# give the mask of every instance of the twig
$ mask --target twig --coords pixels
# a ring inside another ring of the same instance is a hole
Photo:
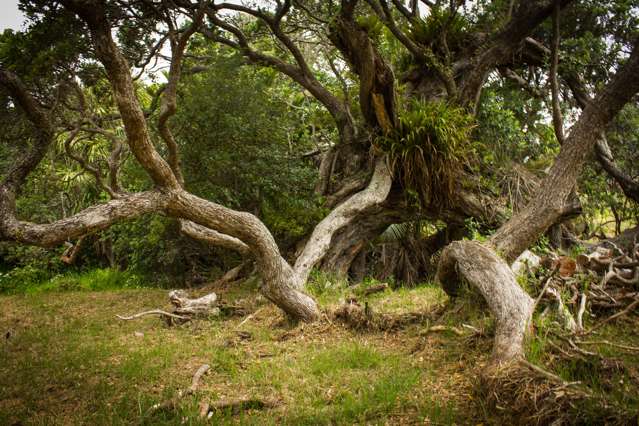
[[[587,345],[599,345],[603,344],[614,347],[631,351],[639,351],[639,347],[637,347],[625,345],[614,343],[607,340],[602,340],[598,341],[579,341],[576,343]]]
[[[577,315],[577,327],[579,331],[583,330],[583,316],[585,311],[586,305],[587,296],[585,292],[581,294],[580,304],[579,309]]]
[[[212,415],[211,411],[230,411],[231,414],[238,414],[240,411],[254,409],[258,409],[273,408],[279,405],[279,401],[272,399],[246,398],[238,398],[234,399],[224,399],[210,403],[204,402],[200,404],[200,417],[203,417]]]
[[[201,378],[210,368],[208,364],[203,364],[195,373],[193,377],[191,386],[184,391],[179,391],[176,396],[161,403],[157,403],[150,407],[146,414],[147,416],[152,413],[159,410],[168,410],[175,409],[178,404],[180,399],[186,396],[191,395],[196,392],[200,382]]]
[[[243,325],[253,318],[256,314],[262,310],[264,308],[261,308],[250,314],[236,326],[236,329],[240,328]]]
[[[589,351],[587,351],[577,346],[575,342],[573,340],[569,339],[568,338],[568,342],[572,348],[574,350],[579,353],[583,355],[596,357],[602,359],[603,359],[603,356],[598,353]]]
[[[470,330],[474,333],[473,334],[479,335],[483,335],[483,331],[471,325],[467,324],[462,324],[462,327]]]
[[[558,345],[553,342],[552,340],[548,340],[547,343],[558,351],[563,355],[568,358],[574,358],[576,355],[568,353]]]
[[[191,318],[174,314],[161,310],[151,310],[147,311],[132,315],[133,316],[127,316],[115,315],[118,319],[127,321],[136,319],[144,316],[151,315],[162,315],[178,319],[186,320],[190,320]]]
[[[575,386],[581,383],[579,382],[567,382],[558,376],[554,374],[549,372],[542,368],[531,363],[524,359],[520,359],[520,363],[544,377],[550,380],[560,384],[565,387]]]
[[[234,412],[238,409],[249,409],[272,408],[278,406],[278,401],[270,399],[248,398],[238,398],[236,399],[229,399],[217,401],[210,404],[211,409],[216,410],[221,410],[230,409]]]
[[[600,322],[587,331],[582,334],[589,334],[598,329],[609,322],[610,322],[631,312],[635,307],[639,305],[639,298],[636,298],[633,302],[628,305],[625,309],[615,314]]]
[[[186,394],[190,394],[194,393],[197,389],[202,376],[209,370],[210,366],[207,364],[203,364],[196,372],[193,377],[192,382],[192,383]]]
[[[557,271],[559,267],[559,263],[557,263],[553,269],[547,277],[546,276],[545,282],[540,293],[536,299],[533,306],[532,311],[532,313],[534,313],[538,304],[545,293],[551,281],[551,280]]]

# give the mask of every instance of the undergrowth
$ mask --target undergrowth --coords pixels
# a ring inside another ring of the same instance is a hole
[[[21,268],[17,268],[5,273],[0,273],[0,294],[31,294],[44,292],[79,291],[98,291],[124,289],[139,288],[145,285],[144,277],[132,272],[108,268],[102,269],[98,268],[85,271],[63,273],[50,276],[38,270],[33,270],[29,265]]]

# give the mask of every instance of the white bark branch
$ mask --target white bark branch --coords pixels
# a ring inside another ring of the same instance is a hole
[[[128,195],[102,204],[90,207],[72,216],[47,224],[38,224],[19,220],[14,216],[12,211],[6,210],[2,212],[4,217],[0,217],[0,239],[5,239],[27,244],[47,247],[54,246],[68,240],[75,239],[92,232],[104,229],[119,221],[136,218],[145,214],[165,210],[167,202],[167,197],[159,191],[148,191]]]
[[[298,288],[304,285],[312,268],[328,251],[332,237],[338,230],[352,221],[364,211],[385,201],[390,191],[392,182],[392,175],[383,157],[376,161],[375,169],[369,184],[365,189],[353,195],[337,207],[316,226],[304,249],[295,264],[296,284]]]

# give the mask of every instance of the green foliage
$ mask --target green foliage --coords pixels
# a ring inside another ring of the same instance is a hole
[[[464,15],[452,11],[447,7],[432,7],[427,17],[423,20],[419,19],[415,20],[410,28],[409,34],[412,39],[419,44],[432,46],[441,45],[441,40],[445,39],[449,50],[453,51],[462,47],[468,33],[469,26],[469,22]]]
[[[306,284],[306,290],[322,304],[336,303],[348,289],[348,283],[347,279],[338,276],[334,274],[328,273],[315,269],[313,269]]]
[[[87,45],[82,27],[73,14],[60,9],[56,12],[41,15],[38,20],[31,23],[28,32],[14,32],[9,29],[0,34],[0,64],[15,72],[27,81],[36,80],[43,84],[45,80],[51,79],[64,72],[66,68],[75,63],[82,53],[86,53]]]
[[[174,118],[175,127],[182,129],[177,135],[187,187],[196,194],[234,208],[256,213],[266,224],[283,246],[287,246],[306,233],[325,214],[313,194],[313,186],[316,175],[315,166],[300,158],[301,153],[311,148],[309,136],[298,123],[307,119],[297,114],[310,114],[306,106],[300,109],[290,109],[286,103],[298,101],[299,93],[272,70],[241,67],[242,59],[224,50],[209,49],[205,52],[214,57],[210,71],[184,80],[180,109]]]
[[[383,23],[376,14],[370,14],[366,15],[361,15],[356,17],[356,24],[367,32],[370,38],[374,40],[378,40],[383,31],[385,27]]]
[[[399,177],[406,190],[415,193],[422,206],[438,208],[447,205],[455,189],[455,184],[461,173],[463,165],[470,155],[470,137],[474,124],[473,118],[462,109],[442,102],[428,102],[412,101],[407,109],[400,114],[397,127],[388,135],[378,138],[376,145],[381,151],[387,154],[392,168]]]
[[[157,272],[159,274],[179,275],[179,271],[172,268],[177,263],[185,263],[184,257],[180,256],[180,246],[177,240],[176,226],[173,220],[157,216],[146,216],[134,221],[126,222],[116,224],[103,233],[101,238],[111,242],[116,262],[132,270],[145,273]]]
[[[521,94],[511,91],[512,87],[507,86],[487,88],[483,91],[477,118],[478,125],[475,132],[483,163],[492,168],[498,168],[506,166],[513,162],[534,164],[536,168],[543,168],[549,165],[558,152],[559,146],[556,141],[552,127],[541,120],[543,112],[539,108],[535,101],[527,101]]]
[[[609,226],[602,226],[601,232],[607,233],[611,230],[616,231],[639,223],[639,209],[636,204],[625,197],[620,188],[597,164],[590,164],[584,171],[580,180],[579,188],[584,213],[582,218],[589,228],[588,233],[594,232],[599,226],[608,222]],[[628,104],[618,115],[608,129],[607,134],[607,140],[617,166],[626,174],[636,179],[639,174],[639,108],[633,104]]]
[[[483,242],[487,241],[489,236],[483,233],[481,223],[475,218],[470,217],[466,219],[464,223],[465,227],[469,234],[467,239],[472,240]]]
[[[36,287],[54,276],[63,272],[63,265],[59,260],[61,250],[47,250],[43,248],[6,243],[0,243],[0,293],[15,293],[24,292],[26,288]]]
[[[550,240],[548,236],[544,234],[539,238],[535,244],[531,249],[532,251],[541,256],[547,255],[554,250],[553,249],[550,243]]]
[[[142,286],[142,278],[131,272],[125,272],[114,269],[93,269],[86,272],[75,273],[55,276],[47,282],[40,286],[33,288],[27,288],[26,293],[34,293],[52,291],[99,291],[138,288]]]
[[[12,294],[19,293],[33,294],[42,292],[61,291],[99,291],[141,287],[142,283],[142,278],[131,272],[125,272],[113,269],[94,269],[84,272],[68,272],[64,274],[51,275],[43,269],[30,265],[19,268],[15,268],[5,273],[0,273],[0,293],[8,293]]]

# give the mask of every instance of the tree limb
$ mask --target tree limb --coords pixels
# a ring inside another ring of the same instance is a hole
[[[325,255],[329,248],[332,236],[355,217],[367,209],[383,202],[390,192],[392,181],[392,176],[384,158],[380,158],[376,162],[374,172],[368,185],[365,189],[355,194],[331,211],[314,229],[300,256],[296,260],[294,268],[296,276],[297,285],[301,287],[306,281],[312,267]]]
[[[561,6],[558,0],[555,0],[553,9],[552,18],[553,37],[551,59],[550,76],[550,80],[552,103],[553,125],[557,139],[560,145],[564,143],[563,119],[562,116],[559,95],[559,87],[557,75],[557,71],[559,62],[560,36],[560,12]]]

